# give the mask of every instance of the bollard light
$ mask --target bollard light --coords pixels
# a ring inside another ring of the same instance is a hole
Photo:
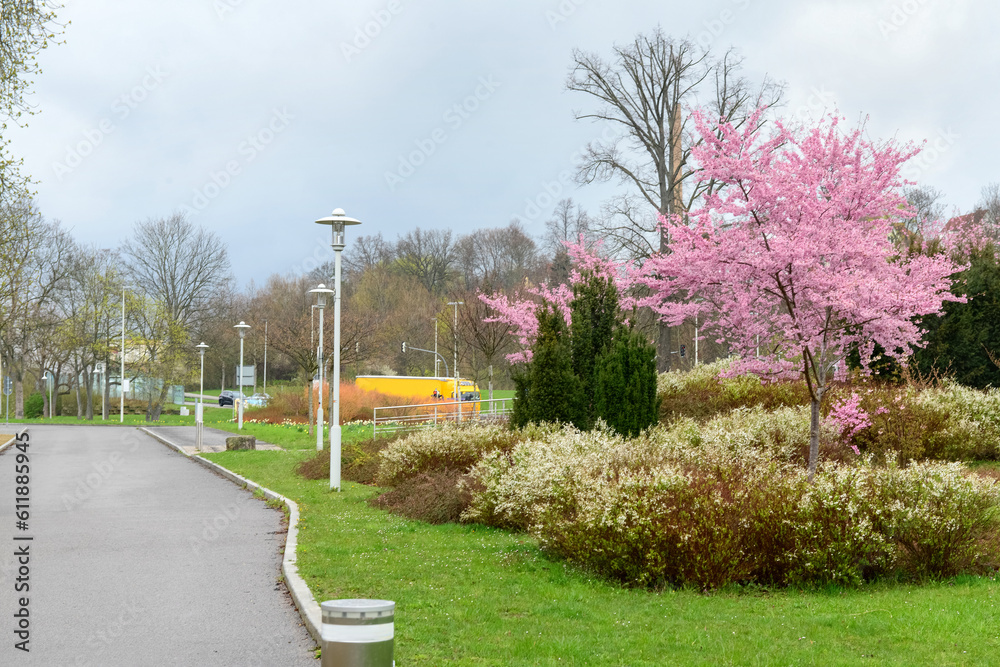
[[[345,599],[322,602],[321,607],[322,611],[321,648],[321,667],[393,667],[395,602],[386,600]]]

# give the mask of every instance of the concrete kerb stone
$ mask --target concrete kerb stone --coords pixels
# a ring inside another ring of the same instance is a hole
[[[299,520],[299,509],[295,502],[198,455],[191,456],[180,446],[141,426],[139,430],[165,445],[174,449],[188,458],[197,462],[242,487],[252,491],[260,491],[266,498],[283,502],[289,512],[288,527],[282,565],[285,584],[308,631],[318,645],[322,645],[321,627],[322,623],[322,610],[307,585],[298,573],[297,564],[297,527]]]

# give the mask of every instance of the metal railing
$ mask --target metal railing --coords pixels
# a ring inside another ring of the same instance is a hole
[[[378,407],[373,409],[373,439],[381,432],[386,433],[432,427],[449,422],[468,422],[505,421],[509,419],[513,405],[514,398],[484,399],[469,401],[442,401],[426,404]]]

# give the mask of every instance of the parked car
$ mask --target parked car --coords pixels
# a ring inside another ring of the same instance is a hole
[[[229,390],[225,390],[220,393],[219,402],[219,407],[233,406],[236,399],[245,399],[245,396],[240,392]]]

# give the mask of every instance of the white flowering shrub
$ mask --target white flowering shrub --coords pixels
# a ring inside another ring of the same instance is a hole
[[[472,500],[462,519],[531,531],[546,549],[627,585],[691,584],[710,589],[734,582],[756,581],[773,584],[838,582],[850,585],[885,574],[942,575],[994,567],[1000,562],[997,539],[1000,492],[995,482],[962,476],[959,464],[925,463],[905,467],[875,465],[872,458],[852,465],[829,463],[820,468],[813,485],[792,455],[802,440],[795,408],[768,424],[767,412],[748,410],[714,420],[700,429],[689,420],[654,429],[638,439],[626,440],[600,427],[586,434],[570,428],[522,441],[508,453],[497,452],[482,459],[471,471]]]
[[[554,431],[555,427],[533,427],[520,431],[510,431],[504,425],[475,423],[465,424],[449,423],[437,428],[420,430],[393,442],[379,453],[379,466],[375,481],[378,486],[395,486],[402,481],[422,473],[449,470],[467,471],[485,455],[495,451],[509,451],[520,441],[535,434],[542,434]]]
[[[948,416],[947,424],[939,438],[944,443],[942,457],[958,460],[995,460],[1000,459],[1000,390],[993,388],[986,390],[976,390],[951,382],[947,382],[938,387],[925,390],[915,395],[912,400],[919,405],[942,412]]]
[[[700,366],[686,372],[667,372],[658,376],[658,397],[661,403],[661,420],[669,422],[684,417],[707,420],[736,408],[749,408],[760,407],[771,410],[792,406],[808,405],[810,396],[804,382],[783,381],[765,382],[753,375],[743,375],[732,377],[723,377],[734,360],[728,359]]]

